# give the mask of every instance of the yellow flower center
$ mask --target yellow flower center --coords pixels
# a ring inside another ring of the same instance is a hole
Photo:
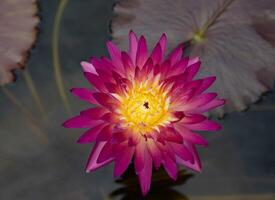
[[[161,85],[158,84],[158,80],[152,83],[145,82],[135,83],[124,96],[120,96],[120,100],[121,104],[118,110],[120,114],[120,119],[124,121],[124,126],[131,129],[132,131],[144,134],[148,133],[154,130],[159,130],[159,127],[168,124],[171,120],[171,115],[169,111],[170,100],[166,92],[161,89]]]

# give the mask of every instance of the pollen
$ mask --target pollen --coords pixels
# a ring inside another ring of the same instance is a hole
[[[136,83],[128,90],[127,94],[120,98],[120,102],[121,102],[119,110],[120,115],[120,119],[123,120],[125,126],[136,132],[138,132],[144,135],[153,131],[154,130],[159,130],[159,127],[170,123],[170,118],[169,106],[170,102],[169,97],[167,92],[165,92],[161,84],[156,84],[156,82],[142,82],[140,83]]]

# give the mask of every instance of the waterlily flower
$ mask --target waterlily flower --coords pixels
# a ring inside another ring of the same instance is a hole
[[[95,142],[87,163],[86,171],[91,172],[109,163],[114,161],[114,177],[120,177],[128,167],[130,163],[134,163],[135,171],[139,178],[142,193],[146,195],[150,188],[153,165],[157,169],[163,166],[170,177],[176,180],[179,164],[200,172],[202,167],[195,145],[207,146],[207,140],[193,131],[216,131],[221,129],[219,124],[208,119],[203,113],[215,108],[224,104],[224,99],[218,99],[216,93],[204,92],[215,82],[215,77],[193,80],[201,65],[199,58],[193,58],[183,57],[183,44],[178,45],[166,58],[165,51],[167,40],[165,33],[161,36],[152,53],[148,52],[146,41],[143,35],[138,39],[135,33],[131,31],[129,35],[129,48],[128,52],[119,50],[112,42],[108,41],[107,46],[111,58],[102,57],[98,59],[93,57],[87,62],[81,62],[86,79],[93,85],[93,89],[79,88],[74,88],[70,91],[80,99],[96,106],[80,112],[78,116],[72,118],[65,122],[64,126],[68,128],[89,128],[78,140],[78,143],[85,144]]]

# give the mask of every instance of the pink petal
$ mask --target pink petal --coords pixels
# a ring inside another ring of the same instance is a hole
[[[117,46],[110,41],[107,41],[106,43],[108,50],[109,53],[112,60],[114,64],[117,68],[123,68],[122,62],[121,59],[121,52],[117,47]]]
[[[174,180],[178,179],[177,178],[177,166],[175,162],[166,154],[168,153],[164,153],[163,156],[163,164],[166,171],[170,177]]]
[[[141,37],[138,43],[137,55],[136,60],[136,65],[141,68],[142,68],[146,61],[148,57],[147,52],[147,46],[146,41],[144,37],[145,36],[141,36]]]
[[[143,76],[148,75],[153,69],[153,62],[151,58],[148,58],[142,69],[143,73]]]
[[[91,119],[93,120],[97,120],[101,118],[106,112],[107,114],[107,110],[103,108],[99,107],[93,107],[95,108],[91,108],[80,112],[80,115]]]
[[[122,175],[128,167],[132,159],[134,152],[134,147],[129,147],[127,144],[127,142],[123,143],[125,144],[120,144],[118,148],[117,147],[116,152],[114,172],[114,177],[117,177]]]
[[[104,162],[110,159],[114,158],[114,153],[113,146],[110,142],[106,142],[106,143],[102,149],[98,157],[97,162],[100,163]]]
[[[177,155],[178,156],[182,159],[186,161],[191,161],[189,162],[194,163],[194,159],[193,156],[185,146],[184,144],[180,144],[174,143],[170,145],[173,150]]]
[[[90,118],[82,116],[78,116],[74,117],[68,120],[63,123],[63,126],[67,128],[88,128],[94,126],[94,123],[95,125],[96,121],[90,119]]]
[[[187,125],[186,123],[185,127],[192,130],[201,131],[217,131],[221,130],[222,127],[216,122],[209,120],[205,120],[201,122],[196,124],[189,124]]]
[[[206,104],[196,108],[192,109],[192,111],[190,112],[195,113],[203,113],[215,108],[221,106],[225,104],[225,100],[223,99],[215,99]]]
[[[122,131],[121,132],[117,132],[113,133],[112,142],[113,143],[120,143],[125,142],[128,138],[129,137],[127,133],[128,132]]]
[[[183,141],[183,139],[181,135],[174,130],[174,128],[168,128],[162,132],[160,133],[163,133],[165,140],[172,142],[178,143],[182,143]]]
[[[135,146],[139,143],[141,139],[141,135],[138,133],[128,133],[129,137],[129,140],[128,145],[131,146]]]
[[[147,151],[146,143],[143,138],[137,145],[135,148],[135,157],[134,161],[135,169],[136,173],[138,173],[143,170],[143,169],[145,165],[146,160],[145,159],[145,151]]]
[[[101,130],[96,138],[96,141],[105,141],[109,140],[112,136],[113,130],[113,125],[108,125],[106,126]]]
[[[106,89],[104,84],[100,78],[100,77],[94,74],[86,72],[84,72],[84,75],[86,78],[90,83],[91,84],[98,90],[101,91],[106,91]]]
[[[199,57],[195,57],[197,58],[193,58],[189,60],[188,65],[189,66],[194,64],[200,61]]]
[[[70,90],[74,96],[76,96],[82,100],[86,101],[93,104],[97,104],[97,103],[92,94],[92,91],[88,90],[90,89],[82,88],[73,88]]]
[[[189,58],[187,57],[184,58],[180,60],[176,63],[173,65],[171,66],[173,66],[170,72],[170,75],[175,75],[181,73],[183,73],[188,65]]]
[[[129,51],[128,51],[132,60],[133,64],[136,64],[136,59],[138,44],[138,40],[136,34],[132,31],[130,31],[129,36]]]
[[[205,116],[198,114],[193,114],[191,115],[186,115],[182,118],[181,122],[185,124],[192,124],[200,122],[205,120],[206,118]]]
[[[199,70],[200,68],[201,62],[199,62],[201,61],[197,62],[191,65],[186,69],[186,74],[187,72],[188,76],[187,80],[190,81],[193,79]]]
[[[101,78],[105,77],[109,77],[107,78],[110,79],[110,75],[111,75],[110,71],[113,70],[117,69],[116,68],[107,58],[103,57],[101,59],[95,58],[97,57],[94,57],[90,58],[90,61],[92,65],[96,68],[97,73]]]
[[[202,83],[201,83],[200,87],[198,87],[195,94],[200,94],[207,89],[215,82],[216,78],[217,77],[211,76],[213,77],[207,77],[209,78],[202,79]]]
[[[145,151],[145,159],[146,161],[144,167],[142,171],[138,173],[139,180],[142,192],[144,196],[147,194],[150,188],[151,183],[152,171],[152,159],[148,151]]]
[[[101,151],[107,142],[96,142],[90,155],[88,159],[88,161],[86,167],[86,172],[90,172],[95,170],[103,166],[104,165],[108,164],[109,162],[113,161],[113,158],[111,158],[101,163],[97,163],[98,157]]]
[[[98,103],[105,107],[109,109],[112,108],[113,105],[117,103],[115,99],[111,96],[105,93],[95,92],[97,93],[93,93],[93,97],[95,98]]]
[[[195,90],[197,91],[200,86],[201,88],[201,86],[203,82],[203,80],[199,79],[197,80],[196,80],[188,82],[185,84],[184,85],[182,88],[182,91],[191,90]],[[196,94],[195,92],[194,94]],[[200,94],[199,92],[198,94]]]
[[[203,146],[208,146],[208,142],[201,136],[199,134],[193,133],[193,132],[189,130],[189,126],[192,125],[197,125],[195,124],[187,124],[189,125],[180,122],[176,124],[175,123],[175,127],[179,133],[183,138],[184,141],[186,141]]]
[[[189,101],[188,102],[184,102],[180,107],[179,109],[182,111],[189,111],[196,108],[208,103],[209,102],[213,100],[217,95],[216,93],[205,93],[207,94],[202,94],[193,98]]]
[[[122,53],[121,55],[123,64],[125,71],[126,74],[132,73],[131,72],[134,67],[134,63],[133,65],[131,58],[129,56],[126,52],[122,52]]]
[[[152,139],[148,139],[147,142],[147,147],[151,156],[152,156],[156,170],[157,169],[161,166],[162,159],[162,155],[161,152],[155,143],[156,142]]]
[[[114,113],[113,112],[109,112],[105,114],[101,117],[101,120],[105,121],[111,123],[109,122],[113,123],[117,123],[118,121],[118,120]]]
[[[116,84],[112,83],[104,83],[106,88],[107,88],[108,92],[113,93],[117,93],[118,91],[118,86]]]
[[[173,65],[179,61],[180,61],[181,57],[182,57],[183,49],[183,44],[178,45],[174,50],[173,50],[171,54],[170,54],[168,59],[171,61],[171,65]]]
[[[82,67],[84,72],[87,72],[92,73],[96,75],[98,75],[94,66],[90,63],[83,61],[80,63]]]
[[[154,64],[157,64],[161,62],[162,58],[162,49],[160,44],[158,43],[154,49],[153,50],[151,56],[150,56]]]
[[[92,128],[87,131],[78,139],[77,143],[84,144],[89,143],[95,141],[99,133],[104,126],[105,124],[101,122],[102,123]]]
[[[170,60],[167,60],[163,62],[160,67],[160,71],[164,77],[166,77],[170,69],[171,65],[171,64]]]
[[[123,67],[121,67],[115,66],[115,63],[112,63],[112,61],[106,57],[102,56],[100,62],[101,60],[101,67],[99,67],[105,69],[105,70],[110,72],[114,70],[118,71],[119,73],[123,73]]]
[[[158,43],[160,44],[162,51],[162,56],[164,56],[164,52],[166,51],[167,39],[167,37],[165,33],[163,34],[162,35]]]
[[[177,161],[178,163],[183,165],[189,168],[198,172],[201,172],[201,168],[202,168],[200,159],[196,149],[195,146],[190,143],[186,142],[185,141],[186,145],[187,149],[188,147],[189,152],[191,152],[193,157],[194,157],[194,162],[186,161],[178,157],[177,156]]]

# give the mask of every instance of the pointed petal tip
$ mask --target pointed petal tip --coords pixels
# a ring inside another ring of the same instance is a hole
[[[167,39],[167,37],[166,33],[162,33],[161,38]]]
[[[134,36],[136,37],[136,33],[131,29],[129,32],[129,37]]]
[[[66,128],[70,128],[68,125],[68,120],[62,123],[62,127]]]
[[[97,74],[95,67],[93,66],[94,65],[86,61],[81,61],[80,64],[81,65],[84,72],[89,72],[90,73]]]
[[[142,193],[143,197],[147,196],[147,194],[148,194],[150,189],[144,188],[143,190],[142,188]]]

